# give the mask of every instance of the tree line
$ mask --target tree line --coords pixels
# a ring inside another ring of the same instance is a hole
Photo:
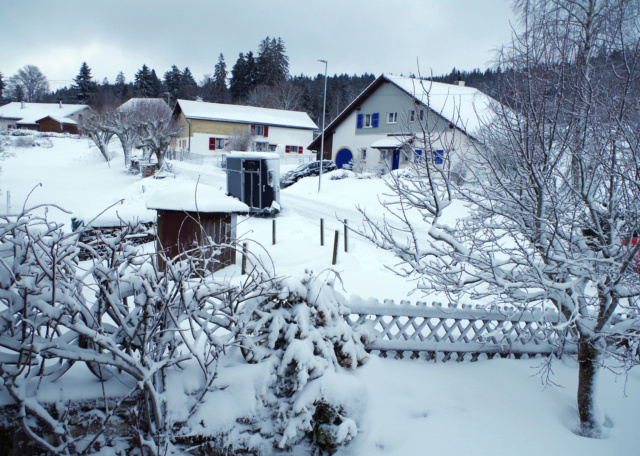
[[[292,76],[289,71],[289,62],[284,41],[280,38],[267,37],[259,43],[258,52],[240,52],[234,65],[229,69],[224,56],[221,52],[211,74],[206,74],[198,82],[188,67],[182,69],[175,65],[161,75],[144,63],[136,73],[133,81],[127,81],[123,72],[119,72],[113,83],[105,79],[101,82],[96,81],[87,62],[83,62],[71,85],[51,91],[46,77],[36,65],[26,65],[11,77],[5,77],[0,71],[0,105],[13,101],[89,104],[92,108],[100,110],[107,106],[118,106],[132,98],[164,98],[172,108],[177,99],[200,100],[208,102],[241,104],[278,109],[304,111],[320,126],[322,122],[322,104],[324,85],[324,74],[309,76],[304,75]],[[361,75],[335,74],[327,78],[327,105],[325,122],[329,122],[347,107],[375,78],[374,74],[366,73]],[[450,74],[434,77],[434,81],[453,82],[460,77],[464,78],[467,84],[485,91],[491,87],[497,73],[493,70],[465,72],[454,68]]]

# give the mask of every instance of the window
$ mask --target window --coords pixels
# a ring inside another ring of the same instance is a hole
[[[361,152],[361,158],[362,160],[366,160],[367,156],[367,150],[363,148],[360,152]]]
[[[419,117],[420,121],[423,121],[424,119],[424,109],[421,109],[419,112]]]
[[[288,153],[302,153],[302,147],[300,146],[293,146],[287,145],[285,149],[285,152]]]
[[[379,121],[379,113],[374,113],[370,114],[357,114],[357,122],[356,129],[367,128],[377,128]]]
[[[259,136],[268,137],[268,126],[258,125],[251,125],[251,129],[250,127],[252,137],[253,136]]]
[[[393,124],[397,123],[397,112],[389,112],[388,114],[388,118],[387,123],[389,124]]]
[[[409,120],[410,122],[414,122],[415,120],[415,111],[411,110],[410,112],[409,110]]]
[[[210,137],[209,140],[209,150],[219,150],[224,149],[226,144],[226,140],[224,138],[220,138]],[[185,141],[185,146],[182,148],[186,148],[186,140],[183,141]]]

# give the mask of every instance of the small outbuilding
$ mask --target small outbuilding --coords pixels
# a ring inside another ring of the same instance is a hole
[[[157,211],[157,224],[156,247],[158,254],[158,269],[164,271],[166,260],[190,256],[201,261],[200,270],[212,272],[236,263],[236,250],[234,246],[236,238],[237,213],[249,213],[249,207],[235,198],[227,196],[219,189],[190,182],[186,186],[183,182],[179,188],[173,188],[155,196],[147,203],[147,207]]]
[[[280,179],[279,170],[280,166],[279,155],[271,153],[237,152],[226,155],[227,185],[227,195],[237,198],[251,208],[249,212],[274,215],[280,210]]]

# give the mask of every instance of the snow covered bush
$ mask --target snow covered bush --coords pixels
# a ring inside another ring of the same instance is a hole
[[[134,227],[126,227],[113,237],[100,239],[100,249],[79,241],[79,232],[65,234],[59,225],[28,211],[16,217],[0,217],[0,395],[14,401],[25,434],[47,451],[57,454],[91,454],[107,446],[125,445],[127,455],[180,454],[179,444],[187,431],[186,423],[203,402],[205,395],[214,388],[219,355],[233,343],[237,334],[236,316],[240,303],[249,298],[259,298],[270,282],[264,276],[252,275],[240,286],[193,274],[196,265],[188,260],[166,264],[164,272],[157,270],[154,255],[143,254],[127,241],[127,235]],[[104,397],[104,403],[90,410],[91,426],[85,426],[89,413],[47,396],[40,389],[67,374],[75,363],[85,365],[105,387],[112,378],[126,390],[116,398]],[[190,379],[190,389],[181,388],[178,372],[191,364],[201,375]],[[80,252],[89,253],[90,260],[79,262]],[[124,416],[117,424],[116,416]]]
[[[361,386],[349,372],[364,362],[366,358],[364,343],[366,336],[349,326],[344,317],[346,311],[344,298],[333,289],[332,284],[324,282],[308,272],[301,280],[286,280],[280,283],[278,293],[244,308],[246,337],[243,344],[246,357],[250,362],[269,364],[272,374],[261,397],[266,414],[252,422],[253,427],[268,444],[265,451],[286,450],[298,445],[309,446],[309,453],[332,454],[339,446],[348,444],[357,433]]]

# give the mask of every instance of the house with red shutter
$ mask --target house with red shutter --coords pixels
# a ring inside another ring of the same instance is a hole
[[[417,78],[392,76],[383,74],[371,84],[341,113],[325,128],[323,157],[334,161],[339,168],[352,167],[359,170],[373,170],[383,173],[405,167],[415,162],[431,163],[438,165],[448,161],[452,165],[463,160],[466,154],[473,153],[478,146],[477,137],[483,127],[488,124],[497,102],[477,89],[465,86],[463,81],[453,84],[445,84]],[[322,147],[320,134],[307,148],[317,152]]]
[[[319,129],[306,112],[290,111],[247,106],[184,100],[178,99],[173,114],[183,128],[173,144],[175,148],[203,155],[210,155],[230,150],[232,138],[244,135],[250,135],[250,151],[273,152],[283,154],[303,154],[306,150],[306,146],[311,143],[315,132]]]

